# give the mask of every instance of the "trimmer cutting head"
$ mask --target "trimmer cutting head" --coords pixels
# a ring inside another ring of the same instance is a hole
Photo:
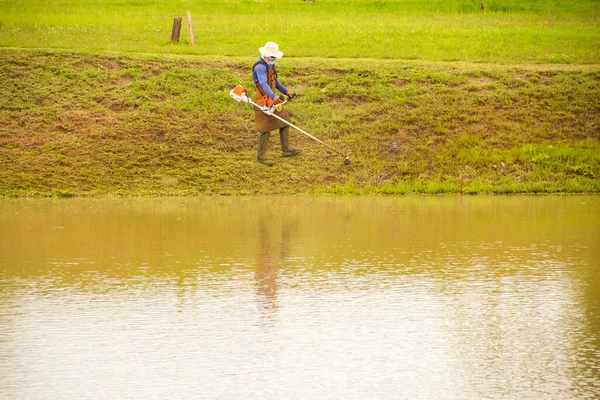
[[[351,160],[350,160],[349,156],[346,156],[344,160],[344,164],[346,165],[350,165],[351,164]]]

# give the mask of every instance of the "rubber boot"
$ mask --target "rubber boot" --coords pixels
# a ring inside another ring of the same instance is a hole
[[[273,163],[266,160],[265,158],[265,154],[267,149],[268,141],[270,136],[270,132],[262,132],[259,137],[258,142],[257,161],[265,165],[269,166],[273,166]]]
[[[294,149],[289,149],[289,126],[285,126],[287,127],[280,128],[279,131],[283,157],[288,157],[295,156],[301,153],[299,152],[301,151]]]

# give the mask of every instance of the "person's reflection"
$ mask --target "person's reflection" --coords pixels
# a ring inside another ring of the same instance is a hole
[[[196,282],[196,278],[189,273],[189,271],[181,270],[183,271],[178,271],[177,270],[178,274],[175,281],[177,297],[178,297],[177,311],[181,313],[184,309],[186,305],[186,300],[195,295],[197,291],[198,287]]]
[[[279,224],[277,220],[269,216],[264,216],[259,220],[258,231],[258,252],[255,271],[256,288],[259,299],[259,303],[264,310],[269,312],[273,312],[278,308],[277,295],[278,291],[280,270],[289,254],[291,230],[294,224],[289,222],[285,222]],[[272,233],[281,226],[281,230],[280,241],[278,235]]]

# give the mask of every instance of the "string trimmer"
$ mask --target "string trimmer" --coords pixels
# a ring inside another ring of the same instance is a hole
[[[344,156],[343,153],[330,146],[291,123],[275,114],[275,111],[280,111],[282,105],[286,103],[287,99],[278,104],[275,104],[271,107],[264,107],[257,104],[248,97],[246,93],[246,87],[238,85],[230,91],[230,97],[236,101],[250,104],[258,108],[259,110],[268,115],[276,118],[293,128],[294,128],[312,139],[320,143],[337,154]],[[344,164],[348,165],[351,163],[349,156],[345,155]]]

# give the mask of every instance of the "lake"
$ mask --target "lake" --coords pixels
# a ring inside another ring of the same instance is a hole
[[[48,199],[0,199],[0,399],[363,399],[600,398],[600,196],[404,197],[233,197]]]

